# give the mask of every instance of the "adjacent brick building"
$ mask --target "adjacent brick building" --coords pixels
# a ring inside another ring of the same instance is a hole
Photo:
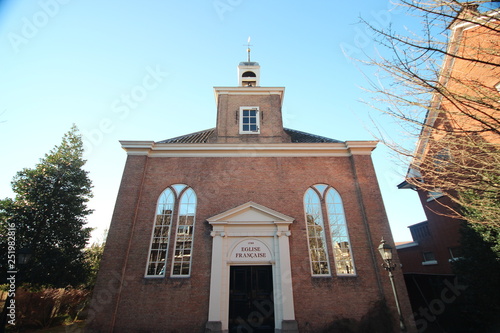
[[[451,184],[452,190],[446,189],[451,196],[457,193],[453,190],[467,189],[469,179],[460,178],[461,173],[443,172],[440,179],[439,169],[448,163],[464,166],[474,165],[472,150],[481,159],[486,160],[488,154],[481,154],[480,145],[460,145],[468,140],[458,141],[461,137],[473,137],[480,143],[487,143],[491,155],[497,152],[500,137],[498,133],[498,120],[500,116],[500,73],[499,34],[500,2],[492,1],[486,12],[480,12],[476,3],[465,3],[455,19],[449,26],[450,36],[439,77],[439,91],[433,93],[420,137],[417,143],[415,156],[405,181],[397,186],[403,189],[412,189],[418,192],[427,220],[409,227],[414,241],[398,244],[397,249],[415,316],[416,326],[422,332],[456,331],[461,329],[458,318],[463,310],[459,308],[456,300],[463,292],[452,286],[457,283],[451,264],[460,258],[460,232],[462,221],[456,213],[461,207],[434,184],[435,178],[437,184]],[[474,181],[472,168],[462,172]],[[459,144],[450,148],[445,146],[456,140]],[[452,298],[448,293],[449,289],[456,291]]]
[[[162,141],[120,141],[128,156],[89,314],[88,329],[95,332],[322,332],[348,327],[376,332],[396,332],[399,328],[395,302],[387,274],[382,268],[377,248],[382,237],[394,246],[370,154],[377,144],[373,141],[340,141],[283,127],[281,109],[285,89],[281,87],[260,87],[260,64],[248,61],[238,65],[238,87],[214,87],[217,110],[217,122],[214,128]],[[410,311],[401,271],[396,269],[396,281],[405,320],[411,332]]]

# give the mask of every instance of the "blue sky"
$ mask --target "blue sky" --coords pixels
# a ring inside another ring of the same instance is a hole
[[[284,126],[340,140],[373,140],[372,132],[378,131],[372,119],[397,141],[406,140],[392,119],[381,115],[360,101],[371,97],[360,87],[367,86],[365,75],[373,77],[374,71],[348,59],[377,52],[364,27],[358,24],[360,15],[372,24],[402,28],[402,24],[412,24],[414,19],[392,9],[390,1],[378,0],[351,2],[317,1],[198,0],[194,1],[80,1],[74,0],[4,1],[0,2],[0,132],[2,161],[0,165],[0,198],[14,196],[9,185],[16,172],[26,167],[33,167],[53,146],[57,145],[74,122],[84,136],[88,171],[93,182],[95,196],[89,204],[96,211],[89,219],[89,226],[97,228],[93,235],[98,238],[109,225],[126,157],[117,140],[161,140],[214,127],[216,112],[212,86],[237,86],[236,65],[246,59],[246,39],[251,35],[252,59],[261,64],[261,86],[286,86],[283,108]],[[425,220],[417,195],[412,190],[397,190],[396,185],[402,181],[406,168],[381,143],[372,155],[392,230],[396,241],[411,240],[407,226]]]

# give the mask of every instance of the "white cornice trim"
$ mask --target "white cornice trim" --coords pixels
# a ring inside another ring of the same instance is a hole
[[[218,214],[207,219],[208,222],[213,225],[218,224],[242,224],[240,223],[234,223],[232,220],[236,214],[238,215],[249,210],[249,209],[253,209],[260,213],[267,215],[268,222],[272,222],[276,224],[290,224],[294,222],[294,218],[286,215],[264,206],[251,201],[236,207],[230,209],[224,212]],[[265,221],[255,221],[259,224],[261,224],[257,222],[267,222]]]
[[[322,156],[329,156],[346,157],[354,155],[370,155],[377,145],[377,141],[348,141],[344,143],[287,143],[265,144],[187,144],[155,143],[152,141],[120,141],[122,148],[126,151],[128,155],[145,155],[151,157],[279,157]]]
[[[257,86],[255,87],[214,87],[214,93],[215,97],[216,105],[218,105],[218,100],[220,95],[267,95],[265,94],[274,95],[280,95],[281,104],[283,104],[284,95],[285,87],[265,87]]]

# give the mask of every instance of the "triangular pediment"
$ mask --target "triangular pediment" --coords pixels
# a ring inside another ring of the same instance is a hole
[[[206,220],[211,224],[233,224],[242,223],[246,224],[251,223],[265,224],[278,223],[293,223],[294,218],[288,216],[269,208],[251,201],[244,204],[228,210],[222,213],[216,215]]]

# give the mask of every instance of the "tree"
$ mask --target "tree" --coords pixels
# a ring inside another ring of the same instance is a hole
[[[90,289],[94,287],[99,269],[105,245],[105,240],[95,242],[84,250],[85,262],[87,267],[89,271],[88,276],[86,283],[86,287]],[[104,234],[104,240],[107,233],[107,229]]]
[[[406,134],[417,140],[417,149],[408,148],[398,142],[392,142],[386,137],[381,139],[394,150],[411,161],[407,181],[416,188],[434,194],[444,195],[451,199],[452,204],[446,207],[446,214],[475,223],[500,226],[500,207],[494,203],[500,201],[500,156],[499,152],[500,136],[500,11],[483,11],[490,1],[466,2],[454,0],[399,0],[399,4],[411,15],[422,18],[421,33],[407,30],[403,33],[398,33],[390,26],[385,28],[363,21],[372,32],[381,49],[378,57],[369,57],[365,62],[380,70],[381,80],[372,80],[370,90],[376,94],[375,108],[396,119]],[[384,80],[389,80],[390,84],[380,85]],[[479,210],[481,214],[467,214]]]
[[[56,287],[76,286],[86,281],[88,271],[85,264],[83,250],[90,236],[91,228],[85,227],[87,216],[92,213],[86,204],[92,196],[92,185],[87,172],[83,168],[86,161],[82,159],[83,151],[83,144],[77,128],[73,126],[64,136],[60,145],[55,147],[32,169],[26,168],[16,174],[12,182],[12,188],[15,194],[15,199],[5,199],[0,202],[0,231],[4,235],[10,225],[15,224],[16,249],[29,248],[32,254],[29,264],[22,268],[22,281],[34,285],[50,285]],[[6,239],[2,236],[1,247],[6,248]],[[2,268],[3,275],[7,271],[5,264]]]
[[[462,285],[467,286],[466,292],[462,295],[465,299],[460,300],[463,330],[469,332],[498,332],[500,329],[500,318],[497,316],[500,311],[500,289],[497,284],[500,279],[500,228],[492,225],[477,224],[464,223],[461,232],[461,258],[452,263],[455,272],[460,279]]]
[[[397,120],[406,135],[411,137],[418,143],[415,151],[397,142],[384,141],[392,148],[410,161],[410,167],[406,180],[413,188],[436,197],[443,195],[451,200],[434,200],[444,206],[436,213],[450,216],[463,221],[460,258],[454,262],[454,270],[461,285],[467,286],[467,290],[457,304],[461,312],[461,331],[499,332],[500,291],[498,284],[500,273],[500,81],[500,12],[497,5],[497,10],[485,10],[489,1],[468,2],[453,0],[398,0],[408,13],[421,19],[421,33],[411,31],[401,34],[391,28],[376,27],[364,21],[382,48],[381,57],[368,59],[367,63],[374,66],[386,74],[379,82],[371,81],[371,90],[378,95],[374,107]],[[390,84],[383,86],[378,84],[388,78]]]

